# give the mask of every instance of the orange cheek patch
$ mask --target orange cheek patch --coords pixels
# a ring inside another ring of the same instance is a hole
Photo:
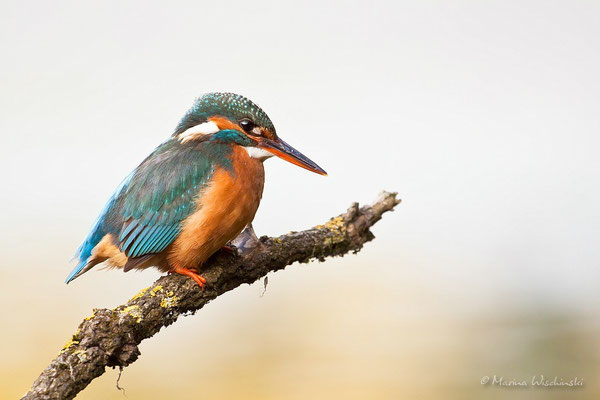
[[[247,133],[236,123],[227,118],[219,116],[208,117],[208,121],[215,123],[220,130],[236,130],[242,133],[248,137],[255,141],[258,140],[255,136],[250,135]],[[267,138],[274,137],[274,135],[266,130],[262,130],[261,132],[271,136],[266,136]]]
[[[217,125],[220,130],[237,130],[243,133],[244,133],[243,129],[236,123],[233,122],[227,118],[219,116],[214,116],[207,119],[212,122],[213,122]]]

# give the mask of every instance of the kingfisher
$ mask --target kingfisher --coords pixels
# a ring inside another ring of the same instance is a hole
[[[75,255],[77,265],[66,279],[68,283],[104,261],[110,267],[121,268],[125,271],[155,267],[164,272],[187,275],[201,287],[207,282],[200,274],[201,267],[208,258],[236,238],[253,220],[259,206],[264,186],[264,173],[263,162],[274,155],[317,174],[327,175],[322,168],[280,138],[267,114],[257,105],[245,97],[232,93],[208,93],[198,98],[177,125],[172,135],[143,160],[121,183],[110,198]]]

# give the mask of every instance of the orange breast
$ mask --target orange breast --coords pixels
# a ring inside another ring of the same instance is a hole
[[[197,201],[197,211],[186,219],[183,223],[181,233],[170,247],[167,259],[170,267],[197,268],[213,254],[231,240],[241,233],[245,226],[252,221],[258,208],[263,191],[264,181],[264,170],[262,162],[248,156],[246,150],[239,146],[234,146],[232,158],[233,173],[225,169],[216,170],[210,183],[203,191]]]

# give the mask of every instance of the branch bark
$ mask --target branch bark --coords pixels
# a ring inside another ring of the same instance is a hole
[[[76,332],[46,369],[39,376],[23,399],[72,399],[94,379],[105,372],[106,367],[125,367],[136,361],[140,353],[138,346],[141,342],[157,333],[161,328],[172,324],[182,315],[193,314],[216,297],[245,283],[251,283],[262,278],[270,272],[279,270],[295,262],[306,263],[313,259],[323,260],[330,256],[342,256],[349,252],[358,252],[364,244],[375,238],[368,228],[381,219],[382,214],[393,209],[400,202],[395,193],[383,192],[373,204],[359,208],[358,203],[353,203],[347,211],[323,224],[301,232],[293,232],[277,237],[261,237],[259,246],[255,250],[243,257],[219,252],[209,260],[202,270],[202,275],[208,280],[203,292],[192,279],[178,275],[162,276],[151,286],[140,291],[126,303],[113,309],[94,309],[93,314],[82,322]]]

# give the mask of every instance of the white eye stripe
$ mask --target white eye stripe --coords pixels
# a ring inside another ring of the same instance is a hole
[[[205,135],[212,134],[221,131],[217,124],[212,121],[208,121],[194,126],[189,128],[185,131],[179,134],[177,138],[183,143]]]

